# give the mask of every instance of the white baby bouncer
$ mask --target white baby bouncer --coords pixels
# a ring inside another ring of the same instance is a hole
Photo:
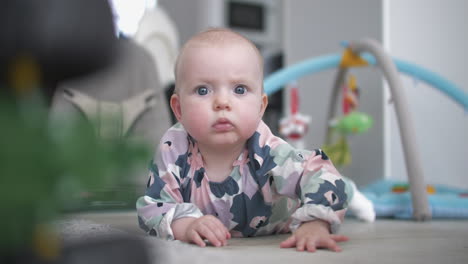
[[[174,24],[165,11],[157,6],[146,7],[145,1],[132,1],[131,6],[137,8],[130,14],[130,18],[117,14],[118,9],[127,7],[128,2],[119,0],[108,1],[114,4],[114,18],[116,34],[119,38],[118,42],[118,51],[111,66],[100,71],[84,77],[59,84],[52,101],[50,115],[51,120],[75,118],[87,120],[100,138],[105,139],[127,138],[132,140],[143,141],[149,146],[157,146],[162,135],[171,124],[171,118],[165,92],[166,88],[174,81],[173,70],[179,46],[178,33]],[[144,166],[141,171],[131,175],[131,182],[128,186],[135,189],[134,194],[143,194],[147,179],[147,171]],[[133,201],[100,201],[103,206],[115,206],[134,207]]]

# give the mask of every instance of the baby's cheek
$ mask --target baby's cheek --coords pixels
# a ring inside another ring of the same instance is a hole
[[[206,135],[207,130],[210,126],[207,121],[205,117],[205,119],[199,118],[194,118],[190,120],[190,125],[187,127],[185,127],[192,137],[196,139],[196,140],[200,140],[200,138]]]
[[[241,116],[239,119],[242,125],[242,136],[245,137],[249,138],[254,134],[258,127],[260,120],[261,119],[253,118],[251,114],[250,116],[246,115],[247,116]]]
[[[206,130],[211,126],[209,123],[209,118],[206,114],[199,112],[195,111],[186,115],[185,115],[181,123],[190,134],[190,135],[196,139],[199,139],[199,136],[204,136],[202,135],[206,134]]]

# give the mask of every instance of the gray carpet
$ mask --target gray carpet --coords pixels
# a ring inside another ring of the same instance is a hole
[[[112,213],[87,213],[71,215],[56,223],[65,241],[89,240],[114,234],[128,234],[135,235],[142,239],[152,263],[194,263],[232,263],[241,264],[256,263],[283,264],[288,262],[301,263],[429,263],[468,263],[468,221],[446,220],[436,220],[421,223],[410,221],[378,219],[375,223],[368,223],[360,222],[354,219],[347,219],[340,232],[350,237],[350,241],[340,244],[343,250],[339,253],[321,250],[314,253],[298,252],[294,249],[279,249],[279,243],[288,235],[235,239],[231,239],[228,246],[220,248],[209,247],[203,248],[177,241],[165,241],[152,237],[147,236],[138,229],[135,212],[116,212]]]

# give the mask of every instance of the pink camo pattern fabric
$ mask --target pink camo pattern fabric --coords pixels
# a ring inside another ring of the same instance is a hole
[[[297,228],[301,222],[313,220],[318,218],[329,222],[334,233],[343,220],[349,199],[352,194],[349,187],[323,151],[319,149],[311,151],[296,149],[280,138],[274,135],[262,121],[256,132],[248,141],[243,152],[233,164],[232,173],[222,182],[210,181],[204,169],[203,159],[195,141],[180,124],[176,124],[165,133],[156,154],[155,162],[150,162],[149,177],[146,194],[137,200],[137,209],[140,226],[151,235],[155,235],[168,239],[173,239],[170,223],[174,220],[183,217],[198,217],[208,214],[218,217],[236,238],[290,232],[292,228]]]

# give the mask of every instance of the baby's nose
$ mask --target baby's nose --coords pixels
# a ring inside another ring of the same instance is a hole
[[[218,94],[215,99],[214,106],[216,111],[217,110],[223,110],[230,109],[231,107],[230,103],[229,96],[225,94]]]

